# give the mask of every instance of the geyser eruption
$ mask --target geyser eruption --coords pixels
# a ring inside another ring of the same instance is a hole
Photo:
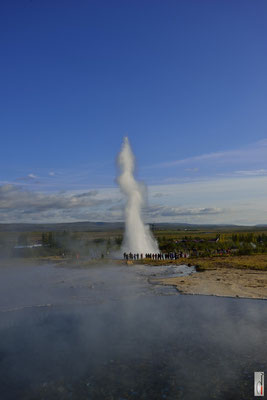
[[[127,253],[131,252],[134,253],[155,253],[159,252],[158,246],[150,231],[148,226],[143,223],[141,215],[141,209],[145,202],[145,189],[144,185],[136,181],[134,177],[135,161],[127,136],[126,138],[125,136],[121,150],[118,157],[118,162],[121,170],[121,174],[118,178],[118,182],[123,193],[126,195],[127,199],[125,210],[125,231],[122,250]]]

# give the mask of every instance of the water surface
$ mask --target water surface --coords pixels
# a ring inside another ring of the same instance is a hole
[[[158,276],[170,276],[194,272],[194,268],[100,265],[84,269],[47,266],[17,266],[0,269],[0,386],[1,400],[37,400],[140,399],[253,399],[253,371],[266,371],[267,349],[267,310],[265,301],[198,296],[180,295],[175,288],[149,284],[149,279]]]

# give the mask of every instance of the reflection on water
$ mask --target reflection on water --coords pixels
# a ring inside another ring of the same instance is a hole
[[[4,269],[0,270],[0,382],[1,400],[35,400],[142,399],[246,399],[253,398],[253,371],[266,371],[267,310],[265,301],[221,298],[201,296],[182,296],[174,289],[156,287],[148,283],[149,276],[165,274],[164,270],[147,267],[129,267],[112,265],[86,269],[56,268],[50,266]],[[180,273],[177,269],[167,273]]]

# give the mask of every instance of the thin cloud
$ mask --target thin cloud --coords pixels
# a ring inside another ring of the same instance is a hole
[[[26,176],[20,177],[15,180],[19,181],[23,181],[28,182],[32,181],[39,178],[37,177],[39,176],[34,175],[36,174],[31,173]]]
[[[160,217],[168,217],[185,216],[189,216],[210,215],[219,214],[223,213],[223,209],[219,208],[208,207],[200,208],[199,207],[195,208],[170,207],[168,206],[151,206],[146,212],[147,216],[152,216],[157,218]]]
[[[151,196],[155,198],[160,198],[165,196],[165,194],[160,192],[156,193]]]
[[[198,172],[199,170],[200,169],[196,167],[194,168],[186,168],[185,171],[188,172]]]
[[[244,147],[237,149],[233,149],[225,151],[206,153],[199,155],[190,157],[183,159],[175,160],[152,165],[150,168],[164,168],[196,163],[211,162],[224,163],[229,162],[233,164],[245,162],[246,163],[257,162],[264,162],[266,165],[267,155],[267,139],[262,140]],[[191,167],[186,170],[194,170],[199,167]]]
[[[262,176],[267,175],[267,169],[259,169],[255,170],[245,170],[235,171],[235,174],[241,176]]]

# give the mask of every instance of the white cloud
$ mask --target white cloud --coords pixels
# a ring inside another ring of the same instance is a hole
[[[9,184],[7,185],[0,186],[0,219],[5,221],[9,219],[13,222],[17,220],[30,220],[35,219],[39,221],[45,221],[47,217],[57,216],[64,220],[64,215],[68,215],[68,217],[75,218],[83,211],[84,215],[87,210],[98,208],[104,205],[109,205],[112,201],[111,199],[98,197],[98,192],[94,190],[76,194],[63,192],[59,193],[49,194],[38,192],[29,191],[21,187]]]
[[[38,177],[32,173],[31,173],[27,175],[29,176],[28,177],[31,179],[35,179]]]
[[[32,212],[53,209],[63,209],[93,206],[109,202],[109,199],[97,199],[96,195],[98,192],[94,190],[77,194],[67,194],[63,192],[52,194],[48,194],[30,191],[18,186],[12,185],[8,185],[0,186],[0,209],[12,210],[13,209],[21,209],[30,213]]]
[[[238,173],[231,177],[209,178],[172,184],[154,185],[148,187],[148,197],[150,206],[143,211],[146,222],[172,222],[258,224],[267,223],[267,177],[264,173],[246,173],[252,170],[243,170],[247,172]],[[123,221],[124,198],[117,187],[86,190],[79,190],[68,192],[47,193],[28,190],[18,185],[6,184],[0,187],[0,222],[60,222],[89,220],[94,221]]]
[[[231,223],[254,224],[267,223],[267,176],[237,176],[229,178],[216,178],[173,184],[161,185],[157,185],[149,187],[149,192],[152,205],[156,205],[157,199],[152,195],[160,191],[166,194],[162,200],[160,206],[165,205],[169,207],[187,208],[192,209],[198,208],[223,210],[223,213],[217,213],[206,215],[204,219],[199,215],[192,215],[187,218],[188,222],[196,222],[200,217],[206,223]],[[179,218],[181,222],[186,221]]]

